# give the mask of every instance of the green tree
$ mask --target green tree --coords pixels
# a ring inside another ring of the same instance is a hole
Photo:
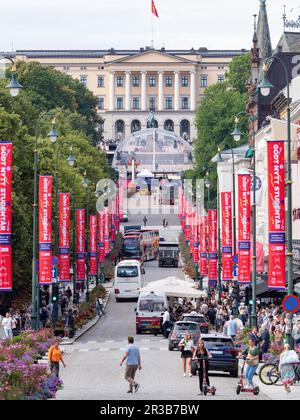
[[[226,78],[225,83],[212,85],[206,89],[204,97],[197,112],[196,119],[196,124],[198,135],[195,144],[195,165],[192,175],[195,179],[204,178],[208,169],[210,173],[210,178],[212,185],[212,200],[216,199],[216,166],[211,160],[217,153],[219,148],[223,150],[228,147],[237,147],[232,138],[231,134],[234,128],[234,124],[235,116],[245,110],[248,97],[246,90],[246,80],[249,79],[251,64],[248,54],[244,56],[235,58],[231,63]],[[241,117],[240,126],[243,136],[240,145],[247,141],[247,117]]]
[[[24,88],[18,98],[12,98],[6,88],[7,80],[0,80],[0,139],[13,141],[13,234],[12,238],[13,254],[13,279],[14,295],[22,296],[30,289],[31,279],[32,241],[33,165],[34,135],[37,118],[41,112],[50,111],[56,118],[56,127],[59,137],[56,145],[51,144],[47,135],[51,127],[51,117],[41,122],[39,129],[38,147],[39,157],[39,173],[48,173],[54,175],[57,152],[57,147],[60,147],[58,166],[58,184],[60,192],[75,192],[77,207],[85,207],[88,194],[91,212],[96,212],[96,200],[94,194],[96,183],[101,179],[110,177],[114,174],[108,167],[106,156],[94,146],[97,135],[96,126],[98,119],[95,106],[97,99],[84,86],[50,67],[43,67],[36,63],[18,63],[18,77]],[[70,152],[72,146],[72,153],[76,158],[76,164],[74,168],[69,167],[66,160]],[[90,186],[87,191],[82,187],[81,182],[85,171],[90,181]],[[7,296],[0,293],[0,303]]]
[[[247,93],[247,82],[249,78],[251,70],[251,57],[249,53],[245,55],[239,56],[235,58],[230,62],[229,66],[229,70],[226,74],[226,81],[228,82],[229,86],[241,93]]]

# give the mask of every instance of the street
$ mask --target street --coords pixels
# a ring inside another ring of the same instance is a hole
[[[137,400],[184,400],[206,398],[198,396],[199,392],[198,378],[183,377],[181,361],[179,352],[168,352],[168,341],[161,336],[155,337],[151,335],[135,336],[135,302],[116,303],[113,294],[113,286],[109,285],[111,294],[105,317],[100,322],[72,347],[65,346],[67,368],[61,371],[61,375],[65,388],[57,393],[57,400],[124,400],[128,399]],[[138,373],[137,380],[142,385],[138,393],[130,396],[126,392],[128,387],[124,377],[124,367],[118,366],[127,344],[127,336],[134,336],[140,348],[142,357],[142,371]],[[212,383],[217,387],[217,394],[215,399],[253,399],[252,395],[243,394],[238,398],[235,393],[237,379],[230,378],[227,374],[219,374],[212,377]],[[149,282],[171,276],[175,276],[184,279],[184,275],[181,268],[159,268],[156,261],[145,263],[145,285]],[[156,222],[160,228],[161,236],[176,237],[178,220],[176,216],[168,217],[173,227],[166,229],[161,228],[163,216],[147,216],[148,224],[152,226]],[[141,220],[132,218],[129,224],[138,224]],[[258,399],[267,399],[262,394]]]

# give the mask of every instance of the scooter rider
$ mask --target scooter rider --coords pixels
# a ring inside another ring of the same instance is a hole
[[[246,360],[247,366],[245,374],[245,379],[247,380],[249,389],[253,389],[254,388],[253,379],[259,365],[259,350],[254,340],[250,338],[249,340],[249,344],[241,354],[241,356],[245,358]]]
[[[198,361],[199,384],[201,394],[198,395],[203,395],[204,370],[205,371],[206,377],[206,383],[209,388],[210,386],[210,382],[208,374],[209,366],[209,360],[207,360],[212,358],[212,356],[208,350],[206,349],[204,341],[200,339],[196,348],[193,355],[193,359]]]

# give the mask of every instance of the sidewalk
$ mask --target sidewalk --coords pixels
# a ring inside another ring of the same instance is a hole
[[[260,391],[272,400],[291,400],[289,401],[296,400],[300,400],[300,384],[296,384],[298,385],[292,387],[292,392],[289,394],[286,393],[284,387],[282,386],[267,386],[262,383],[256,375],[254,382],[260,389]]]

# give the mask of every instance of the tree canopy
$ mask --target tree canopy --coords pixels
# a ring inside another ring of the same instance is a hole
[[[212,197],[214,201],[216,197],[216,165],[210,161],[215,156],[218,151],[218,147],[223,150],[229,147],[237,147],[231,135],[234,129],[235,117],[241,112],[245,112],[248,96],[246,89],[246,81],[249,77],[251,68],[251,64],[249,54],[232,60],[226,75],[225,83],[220,83],[212,85],[207,88],[203,99],[197,111],[196,120],[196,124],[198,135],[195,144],[195,167],[192,174],[195,179],[200,179],[205,177],[207,171],[209,171],[212,184]],[[248,126],[246,117],[242,116],[240,119],[240,127],[243,134],[243,138],[239,144],[244,144],[247,140],[247,134]]]
[[[34,161],[34,136],[36,124],[39,115],[43,112],[51,111],[51,115],[47,116],[40,121],[38,139],[39,173],[55,174],[56,155],[58,157],[58,183],[60,192],[75,192],[77,207],[85,207],[88,193],[91,212],[96,212],[95,198],[94,193],[96,184],[100,179],[110,177],[111,172],[108,166],[106,156],[94,146],[97,136],[96,125],[97,121],[96,104],[97,99],[86,88],[76,81],[50,67],[45,67],[38,64],[19,62],[18,67],[18,79],[24,88],[18,97],[12,98],[6,88],[7,80],[0,80],[0,139],[13,141],[13,281],[14,293],[29,288],[31,280],[32,242],[32,217]],[[52,117],[55,116],[56,129],[59,135],[57,144],[51,144],[47,134],[50,130]],[[90,182],[90,189],[86,192],[81,185],[82,178],[85,171]],[[71,168],[66,161],[70,153],[70,146],[76,159],[75,167]]]

